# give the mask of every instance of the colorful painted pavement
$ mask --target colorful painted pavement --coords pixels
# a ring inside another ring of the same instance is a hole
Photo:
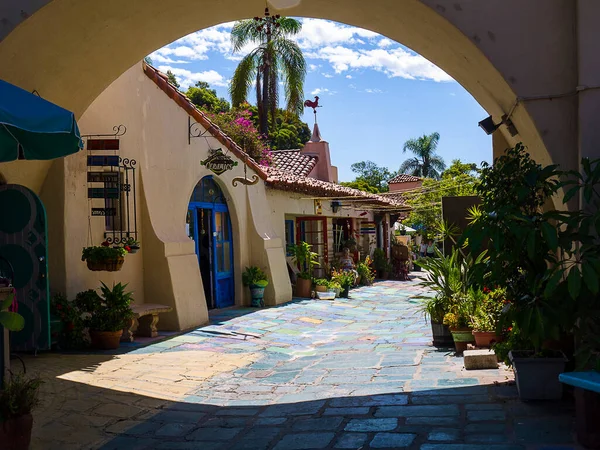
[[[330,301],[302,300],[278,307],[260,310],[245,308],[222,310],[212,315],[212,325],[122,354],[48,354],[25,358],[29,372],[40,372],[48,381],[44,387],[42,407],[35,413],[34,449],[276,449],[362,449],[405,448],[425,450],[453,450],[572,449],[573,411],[569,404],[526,404],[518,402],[511,372],[502,367],[496,370],[464,371],[461,359],[446,350],[438,350],[430,346],[430,329],[419,310],[417,295],[425,294],[416,282],[385,282],[351,291],[351,299]]]

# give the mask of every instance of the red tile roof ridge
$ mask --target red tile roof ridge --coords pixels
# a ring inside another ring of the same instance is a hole
[[[168,81],[168,76],[144,61],[143,60],[142,67],[144,72],[168,97],[172,99],[223,145],[252,169],[264,180],[266,181],[267,175],[259,164],[252,158],[232,139],[228,136],[201,111],[193,104],[189,98]]]
[[[399,174],[394,177],[388,181],[388,184],[390,184],[408,182],[415,182],[420,181],[423,179],[422,178],[415,176],[407,174]]]

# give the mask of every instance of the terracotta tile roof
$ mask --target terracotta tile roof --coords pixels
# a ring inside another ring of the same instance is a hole
[[[181,92],[176,87],[169,83],[167,75],[161,72],[143,61],[142,65],[144,73],[164,92],[191,116],[197,122],[203,127],[238,158],[243,161],[260,176],[263,180],[266,179],[266,175],[258,164],[246,153],[228,136],[201,111]]]
[[[387,207],[398,207],[404,209],[406,206],[403,200],[390,199],[376,194],[373,194],[332,183],[298,175],[273,167],[269,167],[261,166],[262,170],[267,174],[266,185],[273,188],[287,191],[296,192],[321,197],[348,198],[348,200],[372,200],[369,203]]]
[[[272,152],[273,164],[277,168],[295,174],[293,175],[308,176],[318,162],[318,158],[310,155],[302,154],[298,148],[294,150],[280,150]]]
[[[388,184],[400,183],[409,182],[414,182],[421,181],[421,178],[419,177],[414,176],[406,174],[400,174],[388,181]]]

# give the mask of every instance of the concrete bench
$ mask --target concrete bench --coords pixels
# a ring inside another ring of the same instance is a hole
[[[133,342],[134,338],[134,335],[145,337],[155,337],[158,335],[157,326],[159,319],[159,313],[172,312],[172,307],[159,304],[146,303],[146,304],[133,305],[131,308],[134,314],[134,315],[129,326],[124,329],[121,341],[126,342]]]
[[[577,438],[580,444],[587,448],[600,448],[600,373],[593,371],[588,371],[584,372],[575,372],[563,373],[559,375],[559,380],[563,383],[575,387],[576,413],[577,418],[576,425]]]

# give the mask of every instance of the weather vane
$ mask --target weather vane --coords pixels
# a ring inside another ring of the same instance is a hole
[[[317,123],[317,109],[315,108],[322,107],[322,105],[319,105],[319,96],[314,96],[315,100],[313,101],[309,100],[305,100],[304,105],[305,108],[311,107],[313,110],[315,119],[315,123]]]

